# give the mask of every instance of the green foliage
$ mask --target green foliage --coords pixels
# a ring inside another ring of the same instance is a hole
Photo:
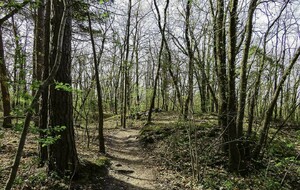
[[[54,179],[60,179],[60,177],[58,173],[54,171],[51,171],[49,174],[50,177]]]
[[[105,3],[109,2],[109,0],[99,0],[99,4],[101,5]]]
[[[20,176],[17,176],[15,180],[14,179],[14,184],[19,185],[23,184],[24,183],[24,179]]]
[[[39,134],[40,130],[38,126],[36,126],[33,122],[32,124],[31,122],[30,127],[29,129],[31,133],[35,134]]]
[[[34,80],[32,83],[31,88],[30,86],[31,90],[37,90],[41,84],[42,82],[38,80]]]
[[[66,126],[54,126],[54,127],[46,129],[40,129],[40,131],[44,133],[45,134],[46,134],[44,138],[39,138],[38,141],[39,142],[42,144],[42,147],[45,147],[55,143],[57,141],[61,138],[61,135],[57,134],[58,133],[64,131],[66,128]]]
[[[281,184],[277,181],[271,178],[267,178],[266,183],[265,181],[266,185],[266,189],[269,190],[277,190],[282,189],[281,186]]]
[[[36,9],[40,7],[41,6],[42,6],[41,0],[35,0],[37,1],[33,1],[30,5],[31,8]]]
[[[70,84],[59,82],[55,82],[55,89],[58,90],[69,92],[72,92],[73,90]]]
[[[17,116],[21,117],[19,116],[24,116],[24,114],[26,110],[24,110],[28,107],[25,105],[27,105],[32,101],[33,97],[29,92],[19,91],[18,91],[13,98],[13,100],[14,98],[16,102],[17,101],[15,106],[13,110],[12,111],[13,115]]]
[[[109,158],[108,158],[104,156],[102,156],[98,157],[95,161],[96,165],[98,165],[100,167],[106,167],[111,165]]]
[[[234,189],[235,185],[234,182],[233,182],[230,180],[226,180],[223,182],[223,186],[226,187],[224,188],[229,190]]]
[[[61,135],[57,135],[53,137],[52,136],[48,136],[44,138],[40,138],[38,141],[42,144],[42,147],[45,147],[55,143],[55,142],[61,138]]]
[[[12,115],[14,115],[18,117],[20,117],[24,115],[24,108],[19,105],[15,106],[15,107],[12,111]]]
[[[13,130],[14,129],[16,131],[20,132],[24,129],[23,128],[24,123],[22,122],[19,122],[15,123]]]
[[[274,156],[280,158],[284,157],[288,157],[292,156],[296,154],[296,150],[295,149],[296,145],[295,142],[290,141],[286,140],[287,141],[281,140],[274,140],[269,149],[268,148],[268,153],[272,156]]]
[[[213,178],[206,178],[205,180],[204,178],[203,184],[206,190],[207,189],[219,189],[218,181],[217,181]]]
[[[261,54],[262,54],[262,49],[255,45],[254,45],[250,47],[249,51],[249,55],[250,57],[256,53]]]
[[[286,169],[287,168],[289,168],[289,166],[294,165],[300,165],[300,160],[296,160],[298,159],[294,156],[290,156],[292,157],[288,157],[280,159],[279,158],[276,162],[275,160],[276,164],[274,166],[277,168],[274,168],[278,171],[282,171]],[[299,167],[294,171],[290,171],[290,173],[294,172],[298,175],[300,174],[299,172]]]
[[[169,138],[168,141],[169,140],[180,146],[188,143],[188,139],[187,136],[189,128],[190,123],[188,122],[183,121],[177,122],[171,122],[173,118],[168,118],[170,122],[171,123],[163,123],[148,125],[144,127],[141,131],[141,141],[145,143],[152,143],[156,140],[160,140],[164,139]],[[216,121],[206,120],[208,121],[204,121],[201,123],[192,123],[191,128],[192,131],[205,130],[207,130],[207,135],[213,136],[212,134],[217,132],[218,131],[212,129],[212,126],[215,126]],[[178,139],[176,135],[173,134],[179,134],[180,138],[179,137]]]
[[[89,9],[89,7],[88,3],[85,2],[80,0],[77,0],[73,2],[73,18],[78,21],[85,21],[87,18],[87,13]]]
[[[55,82],[55,89],[58,90],[68,92],[80,93],[78,94],[82,93],[82,90],[76,89],[73,88],[70,84],[66,83],[59,82]]]
[[[109,12],[105,12],[101,14],[101,18],[105,19],[109,18],[110,15]]]
[[[21,96],[21,102],[28,103],[31,101],[32,101],[33,97],[29,92],[24,92],[26,93],[22,93]]]
[[[14,9],[15,8],[17,9],[22,7],[22,3],[20,3],[17,1],[9,1],[8,3],[4,4],[4,1],[1,1],[0,4],[0,8]],[[24,3],[27,2],[31,1],[29,0],[25,0]]]
[[[38,171],[40,172],[34,173],[34,174],[29,176],[28,180],[32,187],[33,186],[38,186],[38,184],[40,184],[44,183],[48,176],[46,175],[48,174],[43,171]]]

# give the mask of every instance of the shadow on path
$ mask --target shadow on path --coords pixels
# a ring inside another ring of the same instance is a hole
[[[111,165],[108,170],[108,174],[104,180],[103,189],[108,190],[152,190],[156,189],[155,186],[156,179],[153,168],[147,163],[144,152],[142,150],[138,141],[139,129],[129,128],[131,129],[123,129],[107,130],[106,132],[105,141],[106,139],[107,155],[111,161]]]

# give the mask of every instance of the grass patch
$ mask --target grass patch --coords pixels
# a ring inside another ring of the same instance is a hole
[[[111,165],[110,160],[110,159],[104,156],[102,156],[98,157],[95,161],[95,164],[100,167],[107,167]]]
[[[112,113],[104,113],[104,119],[107,119],[111,117],[116,116]]]

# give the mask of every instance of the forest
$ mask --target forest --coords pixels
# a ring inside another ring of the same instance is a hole
[[[274,190],[297,190],[300,186],[300,0],[294,0],[2,0],[0,7],[0,189],[33,190],[51,189],[56,190],[86,190],[90,189],[107,190],[253,190],[259,189]]]

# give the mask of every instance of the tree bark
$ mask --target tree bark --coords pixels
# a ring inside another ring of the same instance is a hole
[[[190,1],[188,0],[186,6],[185,25],[185,37],[188,55],[188,60],[189,58],[188,65],[188,90],[187,99],[186,99],[184,112],[183,119],[186,120],[187,120],[189,112],[189,109],[191,113],[192,112],[193,98],[193,78],[194,58],[193,51],[191,46],[190,33],[190,23],[191,5],[192,1]]]
[[[101,86],[100,82],[99,73],[99,64],[97,60],[96,50],[95,43],[92,30],[92,25],[89,11],[88,14],[89,31],[92,45],[93,56],[95,72],[96,85],[97,93],[98,113],[98,130],[99,148],[99,152],[105,154],[105,145],[103,131],[104,120],[103,113],[102,94]],[[104,48],[105,38],[106,38],[105,34],[104,34],[101,46],[100,55],[101,56],[103,52]]]
[[[240,138],[243,134],[243,124],[245,108],[246,104],[247,86],[247,72],[248,68],[247,66],[249,54],[250,45],[252,37],[253,20],[253,16],[257,5],[257,0],[252,0],[249,6],[247,23],[246,26],[246,37],[244,45],[243,55],[241,65],[240,84],[239,89],[240,89],[238,105],[237,124],[237,134]]]
[[[72,92],[63,90],[56,89],[54,84],[50,88],[50,126],[49,130],[54,134],[52,135],[60,138],[49,146],[49,172],[57,172],[59,176],[71,175],[76,172],[78,161],[77,153],[75,144],[73,123]],[[65,0],[64,2],[57,0],[52,0],[51,3],[53,9],[52,12],[53,17],[51,21],[52,27],[52,45],[50,59],[50,66],[53,67],[56,58],[61,54],[59,61],[60,62],[60,66],[55,76],[55,81],[64,85],[71,85],[71,53],[72,23],[71,0]],[[59,37],[58,34],[63,22],[65,16],[65,29],[63,35],[62,41],[58,41]],[[57,47],[57,43],[62,43],[62,47],[61,52]],[[54,130],[57,128],[65,127],[65,130]]]
[[[151,122],[152,116],[152,111],[154,107],[156,94],[159,77],[160,69],[161,69],[162,55],[165,44],[165,40],[163,39],[162,38],[160,49],[159,48],[158,63],[157,70],[154,82],[153,92],[148,113],[147,123],[149,124]],[[167,0],[164,10],[164,22],[162,27],[161,22],[161,17],[160,13],[156,0],[154,0],[155,9],[156,9],[158,16],[158,24],[160,31],[161,35],[164,36],[166,26],[167,12],[169,4],[169,0]]]
[[[224,10],[224,1],[222,0],[218,0],[217,3],[217,14],[213,17],[214,23],[214,42],[216,57],[216,71],[218,84],[219,100],[218,118],[218,122],[220,127],[224,130],[223,136],[223,140],[224,144],[223,146],[224,152],[228,150],[228,134],[227,107],[227,93],[228,91],[227,86],[228,80],[227,82],[226,60],[226,47],[225,26],[224,19],[225,15]],[[213,6],[212,2],[211,1],[211,6]]]
[[[2,26],[0,23],[0,82],[1,92],[3,104],[3,112],[4,118],[3,125],[1,125],[5,128],[11,128],[12,126],[12,121],[10,116],[11,108],[11,103],[10,99],[9,88],[8,84],[9,80],[5,63],[4,50],[3,41],[2,30]]]
[[[229,35],[229,49],[228,56],[229,54],[228,61],[228,94],[227,113],[227,117],[229,137],[229,170],[236,172],[240,171],[241,163],[241,154],[239,151],[238,144],[236,141],[239,137],[236,130],[236,117],[237,113],[236,106],[236,92],[235,81],[236,71],[235,71],[237,48],[236,46],[237,42],[237,27],[236,29],[237,24],[238,14],[237,12],[238,0],[233,0],[229,2],[230,6]]]
[[[36,65],[39,65],[39,67],[42,67],[42,77],[41,75],[42,80],[46,80],[49,75],[49,63],[50,29],[50,2],[45,3],[45,2],[46,1],[42,0],[39,8],[38,9],[38,19],[37,23],[38,27],[37,32],[37,36],[39,39],[37,42],[37,54],[42,54],[37,56],[36,62],[37,61]],[[45,129],[47,129],[48,125],[48,99],[49,89],[48,87],[42,92],[41,97],[41,101],[39,113],[40,118],[39,119],[40,138],[45,138],[46,136]],[[46,162],[48,158],[48,151],[47,147],[42,145],[42,143],[39,143],[39,147],[40,165],[43,166]],[[38,50],[42,47],[39,46],[43,46],[42,51]]]
[[[125,59],[122,65],[123,71],[122,70],[123,78],[123,95],[122,100],[123,98],[122,104],[121,123],[122,127],[125,128],[126,128],[126,117],[127,113],[128,97],[129,79],[129,69],[128,71],[129,65],[129,61],[130,35],[130,24],[132,4],[132,0],[129,0],[128,9],[128,14],[126,27],[125,46]]]

